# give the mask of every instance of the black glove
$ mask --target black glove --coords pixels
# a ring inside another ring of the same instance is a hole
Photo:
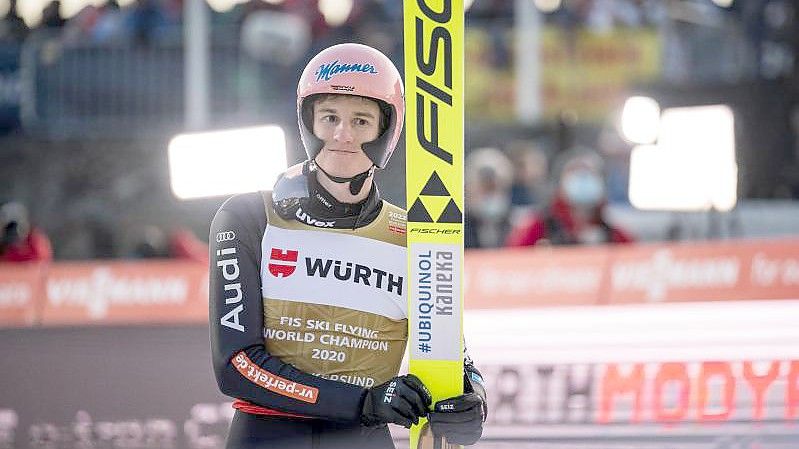
[[[473,392],[436,402],[434,411],[429,413],[428,418],[434,436],[444,436],[449,444],[471,445],[477,442],[482,435],[483,425],[485,418],[485,404],[481,396],[476,393]]]
[[[432,398],[428,390],[417,376],[409,374],[402,376],[395,377],[387,382],[367,390],[366,396],[362,410],[361,421],[364,425],[369,426],[388,423],[393,423],[408,428],[413,424],[418,424],[419,418],[427,415],[429,406],[432,402]]]

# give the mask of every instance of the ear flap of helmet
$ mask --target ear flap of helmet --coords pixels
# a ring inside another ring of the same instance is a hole
[[[313,108],[314,100],[319,94],[308,96],[302,102],[299,111],[299,121],[300,134],[307,153],[310,160],[314,159],[319,153],[323,146],[323,142],[313,132]]]
[[[397,125],[397,114],[394,110],[393,106],[388,105],[387,111],[381,104],[381,110],[387,117],[387,125],[378,138],[370,142],[364,143],[362,146],[365,153],[370,158],[374,165],[381,169],[385,167],[393,152],[394,148],[390,147],[391,141],[394,137],[393,132]],[[378,100],[379,104],[380,103],[387,104]]]

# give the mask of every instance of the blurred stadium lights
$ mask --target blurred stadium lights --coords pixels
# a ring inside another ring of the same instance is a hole
[[[561,0],[533,0],[534,5],[543,13],[551,13],[557,10],[561,5]]]
[[[734,2],[734,0],[712,0],[714,4],[718,6],[723,8],[727,8],[731,7]]]
[[[657,145],[641,145],[633,149],[630,162],[629,199],[636,208],[650,210],[692,211],[728,211],[735,207],[737,200],[738,177],[735,150],[734,118],[731,108],[725,105],[667,108],[662,114],[659,137]]]
[[[215,11],[221,13],[227,12],[231,10],[235,5],[243,3],[247,0],[207,0],[208,5]]]
[[[206,0],[208,4],[214,11],[219,12],[226,12],[230,11],[233,7],[239,4],[247,3],[248,0]],[[275,5],[279,5],[285,2],[285,0],[260,0],[268,4]]]
[[[174,195],[181,199],[200,198],[271,189],[279,174],[286,170],[287,162],[285,133],[281,127],[274,125],[220,131],[183,134],[173,137],[168,146],[168,155],[171,187]]]
[[[641,145],[654,143],[658,136],[660,120],[660,106],[656,100],[650,97],[634,96],[627,99],[624,105],[621,116],[621,129],[623,137],[633,143]]]
[[[324,17],[328,25],[337,26],[344,24],[349,17],[353,9],[353,0],[318,0],[318,6],[319,10]]]

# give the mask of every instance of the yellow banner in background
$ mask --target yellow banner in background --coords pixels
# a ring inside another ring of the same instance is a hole
[[[598,33],[585,30],[572,32],[553,27],[546,27],[542,35],[541,61],[542,79],[541,90],[544,116],[555,117],[563,111],[573,111],[583,122],[601,122],[621,104],[635,83],[653,80],[660,76],[661,60],[660,40],[655,30],[643,29],[614,30],[608,33]]]
[[[623,101],[634,84],[656,80],[660,77],[662,60],[661,41],[656,30],[647,28],[619,29],[604,33],[581,30],[568,31],[554,25],[545,25],[542,30],[540,54],[540,86],[529,84],[529,88],[541,90],[543,118],[554,118],[564,111],[570,111],[578,115],[581,121],[598,123],[604,121]],[[478,25],[465,31],[468,72],[465,95],[468,121],[511,122],[516,120],[516,77],[526,75],[517,73],[514,60],[515,44],[513,30],[509,28],[501,31],[493,30]]]

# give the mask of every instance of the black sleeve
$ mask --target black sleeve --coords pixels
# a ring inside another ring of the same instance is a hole
[[[476,368],[464,345],[464,393],[471,393],[473,392],[479,395],[483,401],[483,421],[485,421],[488,412],[487,403],[487,394],[483,377],[479,370]]]
[[[366,389],[354,385],[325,379],[303,372],[271,355],[265,349],[263,336],[264,316],[260,271],[261,261],[261,241],[267,221],[261,194],[252,193],[234,196],[223,204],[214,217],[210,231],[210,263],[209,314],[211,347],[214,371],[219,388],[226,395],[283,412],[343,422],[354,422],[359,420]]]

